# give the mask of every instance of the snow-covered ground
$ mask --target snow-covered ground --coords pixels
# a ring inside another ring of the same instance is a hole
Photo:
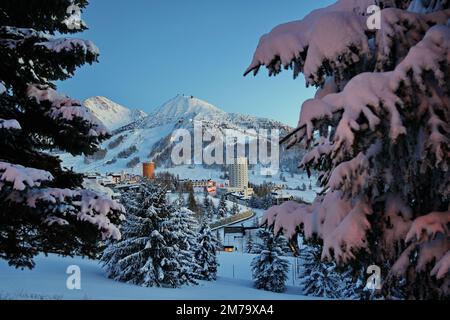
[[[35,270],[18,270],[8,266],[5,261],[0,260],[0,299],[126,299],[149,300],[196,300],[200,299],[211,300],[248,300],[252,299],[263,300],[296,300],[311,299],[311,297],[302,296],[300,287],[293,286],[293,274],[290,272],[286,293],[279,294],[255,289],[252,285],[250,263],[253,255],[238,253],[221,253],[219,255],[220,266],[217,281],[211,282],[202,281],[198,286],[188,286],[177,289],[159,288],[146,288],[118,282],[108,279],[98,262],[79,258],[64,258],[53,255],[37,257]],[[81,290],[69,290],[66,286],[68,275],[65,270],[72,265],[78,265],[81,270]],[[293,257],[288,259],[293,261]]]

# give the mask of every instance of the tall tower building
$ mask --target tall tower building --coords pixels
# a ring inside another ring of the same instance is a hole
[[[143,163],[143,176],[146,178],[150,179],[154,179],[155,177],[155,163],[153,162],[146,162],[148,163]]]
[[[247,158],[245,157],[241,157],[235,159],[234,163],[230,165],[230,170],[229,174],[230,178],[230,187],[233,188],[238,188],[243,190],[248,188],[248,165]]]

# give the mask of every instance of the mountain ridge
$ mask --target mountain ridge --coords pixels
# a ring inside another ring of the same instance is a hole
[[[281,137],[293,128],[276,120],[234,113],[228,113],[209,103],[193,96],[177,95],[144,117],[140,117],[135,121],[113,130],[111,138],[101,144],[100,151],[92,156],[80,157],[74,157],[67,155],[61,156],[65,165],[81,172],[113,172],[138,170],[139,164],[146,161],[155,161],[159,167],[171,167],[171,152],[174,146],[171,137],[175,129],[184,129],[193,134],[195,124],[202,124],[203,133],[216,131],[225,136],[230,133],[239,137],[233,144],[249,144],[246,140],[247,132],[256,131],[256,136],[253,132],[250,140],[262,138],[267,139],[264,135],[263,129],[269,132],[273,129],[278,129]],[[294,158],[288,153],[281,151],[280,155],[284,160],[288,157]],[[229,141],[224,144],[229,145]],[[108,119],[107,115],[103,117]]]

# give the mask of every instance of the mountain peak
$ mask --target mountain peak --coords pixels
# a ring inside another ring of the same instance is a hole
[[[177,95],[164,104],[156,110],[153,114],[159,117],[169,118],[173,120],[176,118],[181,118],[201,116],[204,117],[215,116],[226,113],[222,110],[205,101],[192,96],[181,95]]]
[[[132,110],[114,102],[107,98],[102,96],[96,96],[87,99],[84,101],[84,105],[91,110],[94,115],[110,130],[114,130],[143,118],[147,116],[147,114],[140,110]]]

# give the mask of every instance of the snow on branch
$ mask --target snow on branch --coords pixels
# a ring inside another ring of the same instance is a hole
[[[446,10],[429,14],[425,14],[410,12],[394,8],[388,8],[381,11],[381,20],[380,29],[376,33],[376,39],[377,53],[376,57],[377,69],[381,71],[391,70],[396,65],[407,55],[410,48],[417,44],[430,27],[436,24],[445,24],[450,17],[450,10]]]
[[[0,129],[17,130],[21,130],[21,127],[18,121],[14,119],[7,120],[1,119],[0,120]]]
[[[304,20],[287,23],[277,27],[261,38],[255,53],[253,60],[245,74],[254,71],[255,75],[262,64],[267,67],[271,75],[281,72],[281,68],[293,68],[295,78],[300,72],[304,73],[308,83],[312,84],[321,85],[325,82],[325,77],[329,74],[336,74],[337,80],[341,80],[339,76],[348,66],[354,66],[362,61],[361,56],[370,56],[368,40],[365,31],[366,18],[352,12],[328,10],[326,8],[312,12]],[[318,72],[325,67],[325,72]]]
[[[419,41],[430,27],[436,24],[445,24],[450,17],[450,9],[426,14],[422,13],[408,12],[394,7],[404,8],[397,1],[360,1],[342,0],[331,6],[313,11],[302,20],[287,23],[277,26],[269,33],[261,37],[252,61],[245,74],[252,72],[256,75],[262,65],[268,68],[270,75],[276,75],[283,69],[293,69],[295,78],[300,73],[304,73],[307,83],[318,86],[324,86],[327,76],[334,75],[336,83],[340,88],[344,87],[347,75],[372,70],[367,68],[367,61],[374,60],[379,71],[389,71],[407,54],[409,49]],[[366,11],[373,4],[379,5],[383,2],[383,9],[381,13],[380,30],[368,29]]]
[[[29,85],[27,91],[27,96],[32,99],[33,99],[39,104],[45,102],[49,102],[52,107],[48,112],[48,115],[55,119],[62,118],[69,121],[79,118],[91,124],[92,128],[90,131],[90,136],[99,136],[108,134],[108,130],[94,114],[90,110],[83,106],[79,101],[71,99],[69,97],[59,94],[55,89],[33,85]]]
[[[103,240],[111,238],[119,241],[121,236],[119,230],[115,225],[111,223],[109,216],[115,211],[120,212],[125,212],[124,207],[115,201],[101,197],[94,192],[86,190],[74,190],[66,189],[49,188],[45,189],[38,189],[30,190],[26,196],[26,203],[29,207],[34,208],[41,204],[45,204],[45,210],[53,214],[44,219],[44,223],[51,225],[55,223],[62,225],[70,224],[67,220],[60,217],[55,216],[56,213],[73,216],[79,221],[83,221],[96,226],[101,231]],[[125,219],[122,215],[120,219]]]
[[[35,46],[39,46],[44,47],[48,50],[58,53],[66,51],[81,50],[83,51],[84,55],[90,54],[93,56],[97,56],[100,54],[99,50],[92,41],[79,39],[63,38],[59,38],[57,39],[52,39],[48,41],[36,43]]]
[[[13,190],[23,191],[27,186],[30,187],[40,186],[42,182],[50,181],[53,180],[53,176],[49,172],[33,168],[29,168],[4,162],[0,162],[0,181],[2,182],[0,185],[0,191],[5,182],[13,185]]]
[[[450,274],[450,251],[448,251],[438,262],[432,270],[431,273],[432,276],[436,276],[437,279],[443,279],[449,272]]]
[[[371,160],[379,154],[382,149],[382,145],[381,141],[378,141],[370,146],[365,153],[361,152],[353,159],[341,163],[333,170],[327,186],[332,190],[342,190],[348,194],[355,195],[359,194],[369,186],[371,182],[371,173],[373,170],[373,165],[371,165]]]
[[[295,202],[287,202],[269,209],[266,213],[262,220],[262,224],[266,224],[273,227],[275,233],[282,232],[285,237],[289,239],[293,238],[300,230],[307,240],[317,236],[324,240],[324,245],[322,253],[322,259],[334,259],[339,262],[346,262],[354,258],[354,253],[367,247],[366,234],[370,228],[370,224],[366,217],[372,213],[372,210],[366,201],[361,199],[351,200],[344,199],[341,191],[333,191],[327,193],[323,198],[318,197],[312,205],[299,204]]]
[[[412,265],[411,257],[416,253],[415,260],[417,260],[415,267],[416,272],[424,272],[430,263],[434,263],[434,266],[430,274],[442,278],[448,273],[448,256],[450,248],[450,241],[445,237],[441,236],[433,240],[418,244],[419,243],[413,243],[402,253],[393,266],[390,273],[395,276],[404,276]]]
[[[428,240],[433,239],[439,234],[449,235],[449,230],[448,226],[450,223],[450,210],[445,212],[433,212],[415,219],[409,231],[406,236],[406,240],[407,242],[415,240],[418,242],[422,242]]]
[[[334,153],[343,146],[349,150],[353,144],[355,132],[369,129],[373,132],[387,112],[390,123],[389,127],[391,140],[395,141],[400,136],[406,133],[400,113],[404,103],[401,98],[396,94],[401,84],[411,86],[413,82],[425,91],[423,76],[426,71],[431,71],[442,86],[444,86],[446,70],[450,62],[450,27],[440,25],[431,28],[426,34],[423,40],[413,47],[403,61],[392,72],[376,73],[363,73],[353,78],[346,86],[342,92],[329,94],[320,99],[307,100],[302,107],[299,123],[291,144],[304,140],[309,141],[313,138],[313,133],[323,119],[329,119],[340,110],[342,115],[336,129],[336,133],[334,137]],[[360,115],[364,116],[366,125],[361,125]],[[441,124],[438,129],[443,129]]]
[[[36,31],[35,29],[29,28],[19,28],[8,26],[0,26],[0,45],[10,49],[15,49],[19,45],[30,39],[47,40],[51,39],[51,36],[40,31]]]
[[[351,210],[337,227],[331,232],[326,234],[324,238],[324,245],[322,253],[322,259],[331,261],[333,258],[338,263],[346,263],[354,259],[356,254],[359,250],[367,248],[367,231],[371,229],[371,226],[366,216],[372,214],[372,209],[368,203],[361,199],[357,199]]]
[[[81,17],[81,9],[77,6],[72,3],[72,5],[67,9],[72,9],[67,16],[62,22],[69,30],[76,31],[80,31],[86,28],[87,28],[87,26],[85,22]]]

